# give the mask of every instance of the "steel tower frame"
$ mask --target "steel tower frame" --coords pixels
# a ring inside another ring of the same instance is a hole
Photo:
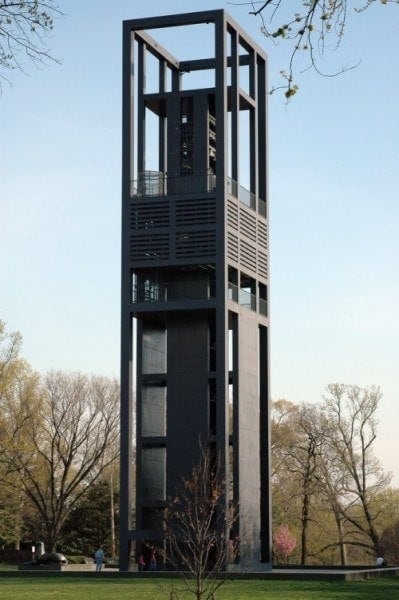
[[[239,513],[235,534],[239,541],[238,570],[255,570],[271,567],[269,346],[268,285],[268,216],[266,55],[223,9],[124,21],[123,28],[123,118],[121,384],[120,570],[133,570],[133,556],[140,546],[163,544],[162,517],[166,502],[183,477],[189,475],[200,454],[201,439],[212,445],[220,462],[226,484],[224,511],[234,504]],[[148,31],[191,26],[213,27],[214,55],[181,61],[149,35]],[[204,70],[213,74],[213,86],[184,89],[185,73],[199,74]],[[150,61],[156,65],[156,92],[148,90]],[[150,143],[152,154],[156,156],[156,168],[146,170]],[[247,156],[246,187],[239,182],[243,180],[243,147]]]

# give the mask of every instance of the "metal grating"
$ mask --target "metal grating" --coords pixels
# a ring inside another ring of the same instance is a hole
[[[238,237],[233,234],[234,233],[228,232],[228,258],[236,262],[240,261],[239,260],[239,246]]]
[[[251,214],[244,209],[240,208],[240,232],[244,235],[250,239],[254,241],[256,240],[256,216],[253,214]]]
[[[154,235],[131,236],[129,248],[130,250],[130,260],[135,261],[152,261],[162,259],[169,259],[169,234],[152,234]]]
[[[176,239],[176,247],[175,245],[176,258],[197,257],[201,257],[210,256],[215,254],[215,231],[191,231],[189,232],[181,232],[177,234]]]
[[[241,265],[250,269],[256,273],[256,248],[252,246],[246,242],[240,239],[240,261]]]
[[[230,200],[228,200],[227,211],[227,216],[228,226],[232,228],[233,229],[238,230],[239,226],[239,223],[238,208],[235,203],[234,203]]]
[[[134,230],[169,227],[169,206],[164,203],[133,203],[130,208],[130,228]]]
[[[213,198],[208,199],[190,200],[185,199],[183,200],[178,199],[176,202],[176,226],[193,226],[207,224],[215,224],[215,203]]]

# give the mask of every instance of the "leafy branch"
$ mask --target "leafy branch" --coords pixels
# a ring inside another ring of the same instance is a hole
[[[340,69],[327,73],[322,65],[328,51],[335,51],[340,47],[345,30],[350,5],[348,0],[302,0],[292,7],[286,0],[266,0],[258,2],[253,0],[249,2],[230,2],[235,5],[247,5],[252,7],[250,14],[260,19],[262,33],[275,44],[284,41],[290,45],[291,51],[287,68],[279,71],[284,83],[271,89],[270,94],[278,90],[283,90],[287,101],[298,92],[299,87],[295,80],[299,62],[305,55],[308,64],[301,72],[312,69],[319,75],[326,77],[334,77],[358,66],[360,62],[350,65],[344,65]],[[384,5],[391,3],[398,4],[399,0],[366,0],[364,4],[352,9],[357,13],[362,13],[377,1]]]

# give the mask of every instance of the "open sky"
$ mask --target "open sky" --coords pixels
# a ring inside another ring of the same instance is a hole
[[[399,87],[399,7],[376,4],[360,15],[351,15],[341,49],[332,55],[330,70],[362,60],[357,68],[335,78],[322,78],[307,70],[300,78],[301,92],[287,106],[280,95],[269,97],[271,276],[271,386],[273,398],[313,402],[321,399],[326,384],[336,382],[381,386],[383,397],[379,411],[380,420],[377,453],[386,469],[394,472],[394,485],[399,485],[397,442],[399,415],[399,292],[398,235],[399,225],[398,158],[399,122],[396,109]],[[0,316],[11,330],[20,330],[24,340],[23,355],[40,372],[55,368],[111,375],[119,373],[120,263],[121,91],[121,25],[123,19],[223,8],[268,52],[271,83],[278,82],[278,70],[286,65],[287,51],[283,45],[275,46],[260,34],[260,22],[249,14],[250,7],[207,0],[148,0],[142,3],[129,0],[59,0],[65,16],[57,22],[51,52],[63,62],[38,71],[26,64],[29,75],[12,73],[13,87],[4,82],[0,105]],[[181,38],[181,57],[190,47],[192,40]]]

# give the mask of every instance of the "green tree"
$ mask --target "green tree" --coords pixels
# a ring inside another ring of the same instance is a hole
[[[374,447],[377,434],[377,422],[376,415],[381,394],[377,387],[363,388],[351,385],[332,384],[327,387],[327,394],[322,403],[313,405],[291,403],[281,399],[273,404],[272,419],[272,449],[273,519],[275,526],[287,524],[300,542],[294,556],[301,563],[311,562],[370,563],[370,558],[379,553],[381,531],[393,522],[392,501],[392,492],[389,487],[390,477],[384,470],[374,454]]]
[[[43,378],[38,389],[39,393],[25,402],[22,397],[9,403],[7,418],[7,434],[2,441],[1,454],[11,482],[11,476],[19,476],[19,484],[24,494],[40,517],[41,529],[44,533],[47,550],[56,550],[61,530],[70,512],[86,492],[89,486],[100,478],[107,466],[113,463],[118,453],[117,444],[119,425],[119,386],[116,380],[103,377],[87,376],[77,373],[52,372]]]
[[[36,405],[39,377],[20,356],[21,346],[21,337],[19,333],[7,331],[5,323],[0,320],[0,539],[5,543],[14,543],[16,548],[24,532],[23,527],[23,516],[25,504],[25,500],[22,490],[22,483],[21,474],[10,466],[8,459],[11,450],[16,441],[10,438],[10,431],[14,432],[15,436],[19,441],[20,451],[26,449],[28,442],[26,433],[26,424],[30,409]]]
[[[294,509],[295,513],[296,528],[299,529],[299,538],[300,564],[307,564],[310,552],[309,541],[312,536],[311,527],[315,520],[314,507],[319,504],[320,493],[318,480],[319,476],[320,458],[323,441],[322,431],[317,425],[319,412],[317,406],[304,403],[297,405],[281,400],[274,404],[273,411],[272,443],[273,470],[278,468],[278,481],[275,481],[274,489],[279,488],[278,496],[290,512]],[[287,515],[284,510],[281,515],[281,520],[275,524],[283,525]]]
[[[61,543],[63,551],[67,553],[80,554],[91,556],[96,548],[102,546],[108,556],[112,556],[111,521],[111,512],[110,508],[112,493],[114,493],[114,497],[116,520],[116,526],[118,522],[118,502],[119,494],[111,489],[110,478],[102,478],[90,486],[85,496],[78,502],[74,506],[67,518],[61,532]]]
[[[380,540],[380,555],[386,559],[388,565],[399,565],[399,520],[395,520],[387,527],[386,527],[382,533]]]

